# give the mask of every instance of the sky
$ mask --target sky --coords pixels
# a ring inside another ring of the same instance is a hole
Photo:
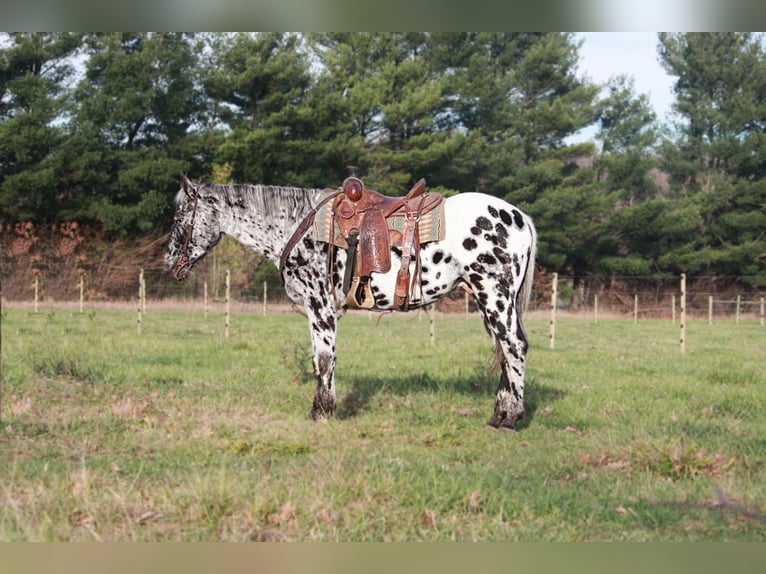
[[[657,32],[589,32],[575,34],[584,41],[579,51],[579,76],[586,76],[595,83],[602,84],[615,75],[626,74],[634,78],[636,94],[646,94],[660,122],[665,123],[672,112],[671,107],[675,99],[671,89],[676,78],[667,74],[659,62],[657,54]],[[586,141],[593,138],[596,128],[588,128],[574,137],[573,141]]]

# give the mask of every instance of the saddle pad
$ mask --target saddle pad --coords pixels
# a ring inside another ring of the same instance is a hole
[[[444,200],[436,208],[423,215],[419,223],[419,231],[420,243],[423,244],[434,241],[440,241],[444,240],[446,233],[444,210]],[[332,212],[332,202],[328,202],[317,211],[312,227],[312,235],[314,240],[326,243],[330,242],[330,227],[333,223]],[[404,232],[404,216],[393,216],[386,219],[388,229]],[[349,246],[341,234],[339,226],[335,222],[334,245],[345,249]]]

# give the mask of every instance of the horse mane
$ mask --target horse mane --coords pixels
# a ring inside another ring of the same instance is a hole
[[[301,213],[311,206],[317,195],[322,190],[305,188],[256,184],[221,184],[205,183],[200,188],[200,194],[211,193],[220,197],[227,205],[236,206],[268,215],[287,209],[289,213],[297,214]]]

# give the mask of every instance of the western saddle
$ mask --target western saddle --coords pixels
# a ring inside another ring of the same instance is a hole
[[[284,268],[286,258],[300,239],[313,225],[315,215],[324,204],[332,201],[328,243],[345,247],[347,251],[347,260],[343,281],[343,291],[346,296],[345,305],[368,309],[374,308],[375,302],[370,285],[370,277],[373,272],[386,273],[391,270],[391,247],[401,249],[401,266],[397,275],[394,303],[398,309],[406,311],[416,286],[420,286],[420,224],[422,216],[436,209],[443,201],[443,196],[437,193],[427,192],[424,178],[417,182],[407,195],[400,197],[386,196],[374,190],[366,188],[362,180],[356,177],[348,177],[339,190],[326,190],[331,193],[303,220],[283,250],[280,271]],[[414,259],[416,281],[410,286],[410,262]],[[328,262],[328,273],[331,283],[334,249],[330,249],[331,256]]]

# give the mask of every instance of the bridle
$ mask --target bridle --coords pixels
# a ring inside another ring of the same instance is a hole
[[[182,281],[184,277],[180,277],[181,271],[189,265],[188,248],[190,240],[196,220],[196,212],[199,196],[199,187],[192,184],[190,185],[194,190],[194,200],[191,218],[187,226],[184,241],[181,250],[181,252],[176,262],[172,275],[177,281]],[[184,177],[182,184],[185,194],[188,180]]]

